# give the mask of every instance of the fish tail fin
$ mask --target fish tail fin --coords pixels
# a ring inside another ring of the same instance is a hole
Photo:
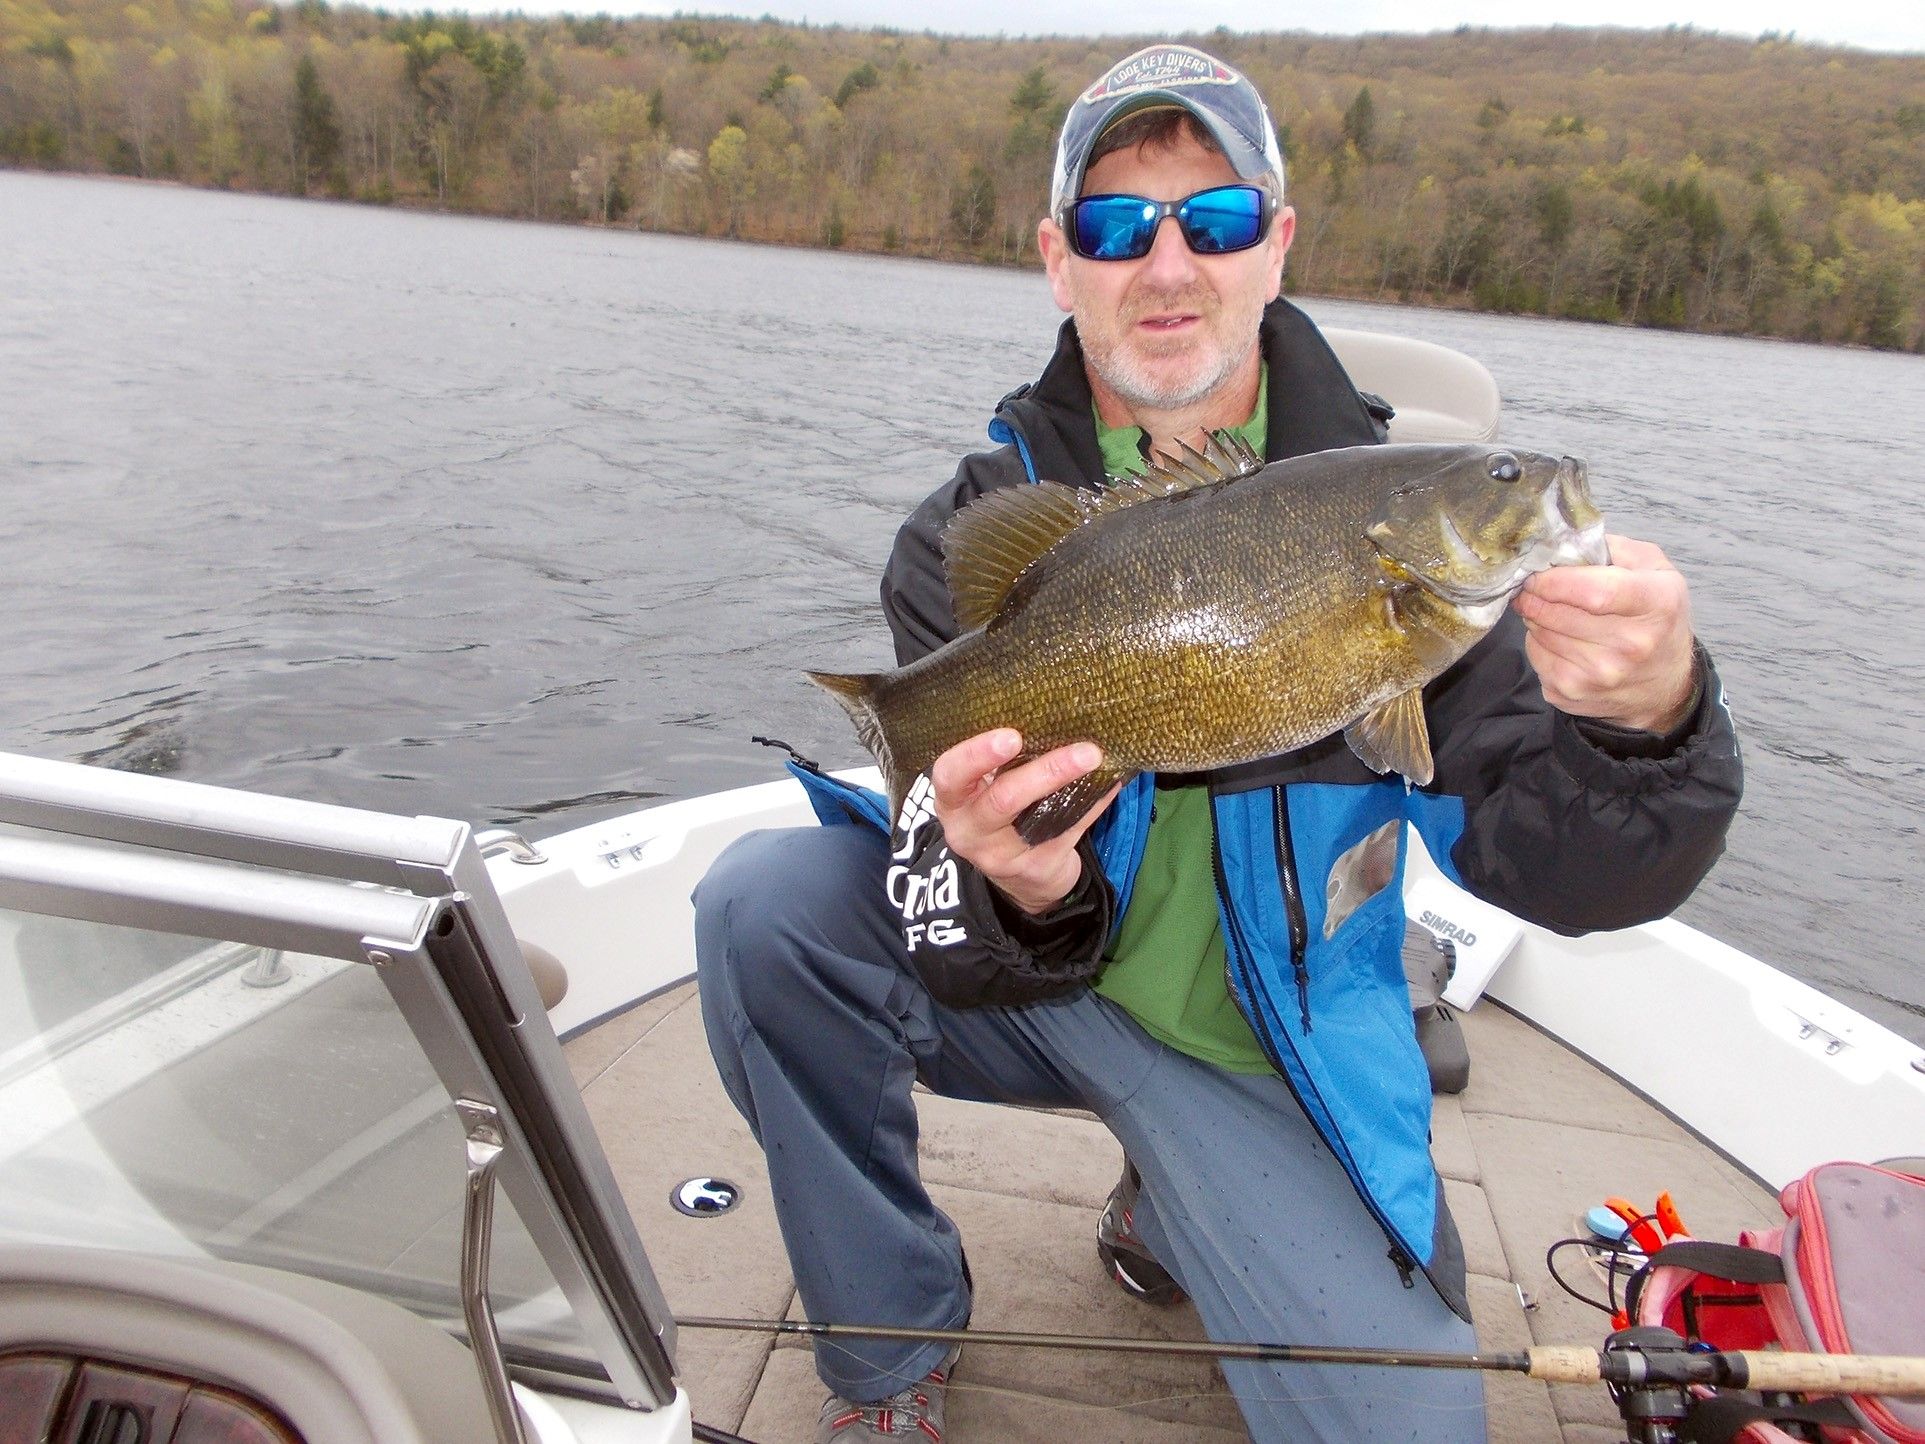
[[[804,675],[831,694],[847,713],[861,741],[875,759],[883,774],[889,797],[891,822],[897,817],[912,777],[899,766],[879,701],[880,685],[888,673],[844,674],[809,670]]]

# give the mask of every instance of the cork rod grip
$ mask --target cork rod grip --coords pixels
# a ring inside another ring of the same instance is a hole
[[[1812,1394],[1854,1394],[1925,1399],[1925,1357],[1841,1355],[1736,1350],[1720,1356],[1691,1356],[1703,1366],[1684,1375],[1706,1383],[1722,1382],[1734,1387]],[[1550,1382],[1592,1384],[1607,1381],[1606,1357],[1593,1349],[1573,1346],[1537,1346],[1528,1350],[1528,1376]],[[1678,1377],[1653,1357],[1651,1375]],[[1631,1356],[1609,1356],[1613,1363],[1639,1370]],[[1729,1379],[1720,1376],[1713,1361],[1720,1358],[1731,1367]],[[1622,1367],[1609,1371],[1609,1378],[1626,1383]],[[1629,1382],[1644,1382],[1636,1374]]]
[[[1745,1351],[1738,1354],[1748,1367],[1748,1388],[1803,1393],[1879,1395],[1897,1397],[1925,1397],[1925,1358],[1896,1356],[1837,1355]]]
[[[1601,1382],[1601,1357],[1598,1349],[1556,1344],[1555,1346],[1534,1346],[1528,1350],[1529,1377],[1552,1382],[1580,1384],[1593,1384]]]

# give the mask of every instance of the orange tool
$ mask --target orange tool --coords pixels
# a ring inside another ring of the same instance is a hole
[[[1626,1223],[1631,1237],[1638,1247],[1648,1255],[1656,1253],[1663,1243],[1663,1234],[1651,1215],[1641,1211],[1627,1200],[1615,1196],[1604,1199],[1604,1206]]]
[[[1670,1194],[1666,1191],[1657,1196],[1654,1212],[1657,1223],[1666,1240],[1690,1238]]]

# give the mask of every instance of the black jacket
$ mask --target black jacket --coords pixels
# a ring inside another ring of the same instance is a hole
[[[1426,793],[1462,799],[1465,821],[1449,858],[1470,890],[1526,919],[1566,934],[1627,926],[1667,914],[1688,896],[1718,857],[1742,787],[1735,735],[1709,660],[1699,651],[1700,698],[1688,721],[1665,739],[1563,714],[1548,706],[1525,654],[1521,621],[1509,611],[1489,634],[1425,690],[1436,772]],[[941,559],[941,530],[956,511],[984,492],[1041,478],[1096,487],[1104,478],[1090,391],[1073,324],[1066,322],[1042,377],[1003,398],[991,428],[1006,444],[965,458],[951,481],[928,497],[902,526],[882,582],[882,598],[901,663],[933,651],[957,633]],[[1038,921],[1008,906],[971,868],[961,865],[963,944],[916,953],[917,967],[938,997],[952,1005],[1019,1002],[1064,991],[1093,977],[1114,920],[1114,896],[1086,838],[1083,881],[1053,914]],[[1382,440],[1381,425],[1309,318],[1281,299],[1265,310],[1261,342],[1269,371],[1267,459]],[[1221,793],[1299,783],[1376,783],[1338,734],[1289,754],[1212,774],[1212,789]],[[942,843],[938,831],[924,850],[932,859]]]

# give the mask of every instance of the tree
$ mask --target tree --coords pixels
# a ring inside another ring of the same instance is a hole
[[[1371,159],[1374,140],[1374,105],[1369,88],[1366,84],[1361,88],[1343,115],[1343,135],[1364,159]]]
[[[1537,221],[1540,238],[1550,254],[1551,262],[1545,308],[1555,314],[1559,309],[1563,277],[1563,261],[1575,227],[1576,212],[1570,189],[1560,180],[1554,180],[1540,186],[1532,202],[1532,210]]]
[[[1010,108],[1020,116],[1046,118],[1056,105],[1056,92],[1043,65],[1039,64],[1024,73],[1010,101]]]
[[[205,173],[217,185],[226,187],[239,172],[241,159],[241,135],[224,73],[216,67],[210,67],[187,105],[196,134],[198,158]]]
[[[707,154],[708,171],[726,210],[725,233],[731,236],[737,235],[746,203],[753,191],[753,178],[748,155],[748,135],[742,127],[731,124],[723,127],[711,142]]]
[[[865,60],[845,77],[834,96],[834,102],[838,109],[846,109],[853,98],[860,93],[877,88],[880,83],[879,73],[872,62]]]
[[[423,125],[422,144],[439,203],[445,204],[451,191],[458,191],[466,180],[465,161],[488,98],[487,78],[455,47],[441,46],[434,60],[420,74],[417,82],[422,98]]]
[[[338,114],[343,124],[350,167],[362,196],[375,201],[391,201],[400,187],[399,160],[412,120],[413,92],[407,81],[406,52],[400,44],[370,36],[331,56],[328,68]]]
[[[765,102],[773,101],[780,95],[788,81],[795,73],[787,63],[779,63],[757,95],[758,100]]]
[[[1541,239],[1554,254],[1562,251],[1568,242],[1575,224],[1575,209],[1569,188],[1560,181],[1552,181],[1540,189],[1533,203],[1533,209],[1538,220]]]
[[[995,217],[996,193],[993,179],[986,167],[979,161],[973,165],[952,203],[950,217],[953,232],[966,248],[975,249],[989,232]]]
[[[297,180],[303,194],[308,192],[316,175],[325,177],[334,170],[341,149],[341,135],[332,98],[322,85],[318,69],[311,54],[304,54],[296,67],[293,124],[293,143]]]
[[[1037,64],[1023,75],[1011,97],[1009,106],[1015,117],[1004,153],[1012,159],[1042,151],[1048,146],[1056,129],[1057,95],[1043,65]]]

